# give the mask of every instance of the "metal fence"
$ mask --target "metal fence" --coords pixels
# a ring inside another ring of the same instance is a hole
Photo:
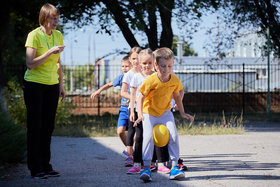
[[[221,95],[221,93],[230,94],[228,93],[249,94],[266,94],[268,90],[268,73],[266,64],[255,64],[251,65],[241,64],[207,64],[199,65],[195,64],[179,65],[174,65],[174,72],[180,79],[183,85],[185,93],[208,93]],[[64,87],[67,93],[67,101],[76,106],[77,110],[82,109],[86,111],[98,109],[98,114],[100,108],[118,108],[120,105],[120,88],[111,88],[103,92],[99,98],[92,100],[89,95],[105,84],[112,81],[117,75],[121,74],[121,68],[122,67],[103,62],[95,65],[73,66],[65,65],[63,66],[64,78]],[[270,64],[270,92],[277,96],[280,92],[280,64]],[[4,73],[6,73],[6,77],[17,76],[19,81],[22,81],[25,68],[24,66],[4,66]],[[280,105],[279,97],[277,97],[272,101],[271,105]]]

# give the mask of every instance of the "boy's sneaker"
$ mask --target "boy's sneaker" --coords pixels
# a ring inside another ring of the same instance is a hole
[[[127,172],[127,174],[139,174],[140,173],[140,169],[138,167],[134,166],[130,168]]]
[[[132,156],[128,156],[125,161],[125,166],[128,167],[132,167],[133,165],[133,157]]]
[[[157,167],[155,165],[151,164],[150,167],[151,172],[152,171],[156,171]]]
[[[125,149],[122,153],[122,155],[125,159],[126,158],[129,156],[126,150]]]
[[[49,177],[59,177],[60,175],[60,173],[54,170],[53,170],[46,172],[46,175]]]
[[[41,172],[39,173],[38,173],[34,175],[31,176],[32,179],[46,179],[49,177],[45,174],[47,173]]]
[[[186,168],[188,167],[183,164],[178,164],[179,169],[182,171],[187,171],[188,169]]]
[[[179,170],[179,167],[178,166],[174,166],[171,170],[170,172],[170,176],[169,179],[172,180],[177,180],[183,178],[185,178],[185,175],[183,171]]]
[[[158,166],[157,171],[159,173],[169,174],[170,173],[170,169],[163,165],[162,166]]]
[[[147,167],[141,172],[140,177],[140,179],[144,181],[144,182],[148,182],[152,181],[151,174],[151,172],[149,168]]]
[[[183,160],[179,158],[178,162],[178,166],[181,171],[187,171],[188,169],[186,168],[188,167],[183,164]]]

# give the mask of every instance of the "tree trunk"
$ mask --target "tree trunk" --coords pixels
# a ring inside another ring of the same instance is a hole
[[[162,30],[160,38],[160,47],[165,47],[172,48],[173,34],[171,23],[172,15],[172,10],[174,7],[174,0],[165,0],[163,1],[157,1],[159,2],[159,6],[158,4],[161,19],[162,25]]]
[[[156,50],[158,47],[158,41],[157,22],[156,11],[155,2],[152,1],[152,3],[149,3],[147,7],[148,17],[149,25],[149,29],[147,33],[148,40],[149,46],[152,50]],[[150,0],[149,2],[151,2]]]
[[[104,0],[103,2],[111,13],[112,13],[113,17],[113,18],[120,29],[124,37],[130,46],[131,47],[139,46],[138,42],[137,41],[134,36],[134,35],[130,29],[128,24],[126,20],[125,19],[125,15],[124,17],[122,9],[120,6],[118,1],[114,0],[109,0],[111,1]]]

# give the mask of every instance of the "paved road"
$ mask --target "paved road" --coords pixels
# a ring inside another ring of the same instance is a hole
[[[138,175],[127,175],[126,172],[128,168],[124,167],[124,158],[122,158],[120,153],[124,147],[117,137],[99,138],[77,138],[53,137],[52,146],[52,162],[56,170],[60,171],[63,176],[56,178],[51,178],[44,180],[33,180],[29,178],[27,169],[25,164],[21,164],[4,180],[0,180],[0,186],[63,186],[67,187],[86,186],[158,186],[212,186],[216,187],[227,186],[280,186],[280,124],[246,124],[246,133],[241,135],[197,136],[180,136],[180,143],[181,155],[189,169],[186,173],[186,179],[179,181],[172,181],[168,180],[168,175],[153,173],[153,182],[144,184],[140,179]]]

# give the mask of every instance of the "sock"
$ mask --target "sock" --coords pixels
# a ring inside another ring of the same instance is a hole
[[[159,162],[158,165],[159,166],[157,167],[164,166],[164,163],[163,162]]]
[[[173,167],[178,165],[178,161],[176,160],[177,161],[172,161],[172,169]]]
[[[136,162],[132,165],[135,167],[139,167],[137,168],[141,169],[141,164],[140,163],[136,163]]]

